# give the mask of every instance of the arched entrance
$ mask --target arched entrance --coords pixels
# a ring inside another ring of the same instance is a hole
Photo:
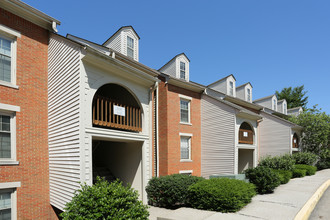
[[[298,150],[299,146],[299,138],[297,134],[295,133],[294,133],[292,141],[292,146],[293,148],[297,148]]]
[[[142,132],[142,112],[141,107],[135,97],[125,88],[119,85],[115,84],[107,84],[99,88],[94,96],[92,104],[92,119],[93,127],[98,127],[110,129],[123,130],[135,132]]]
[[[238,150],[238,173],[242,173],[245,169],[252,168],[254,163],[254,154],[255,150],[254,146],[247,146],[249,145],[253,145],[254,143],[254,132],[252,127],[249,123],[245,122],[244,122],[240,125],[239,132],[238,143],[241,144]]]
[[[239,130],[239,143],[242,144],[251,144],[252,146],[254,139],[254,133],[252,127],[247,122],[243,122],[240,127]]]

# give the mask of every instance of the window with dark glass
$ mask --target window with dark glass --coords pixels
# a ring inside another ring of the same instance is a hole
[[[189,111],[190,101],[182,99],[180,101],[180,121],[185,123],[189,123],[190,122],[189,119]]]
[[[0,80],[2,81],[11,82],[11,64],[12,60],[11,55],[11,41],[4,38],[0,36]]]
[[[134,39],[130,38],[132,37],[127,36],[127,56],[132,57],[130,58],[134,58]]]
[[[11,158],[11,142],[10,125],[10,116],[2,115],[0,115],[0,158]]]
[[[185,79],[186,77],[186,70],[185,63],[184,62],[180,62],[180,77],[181,79]]]

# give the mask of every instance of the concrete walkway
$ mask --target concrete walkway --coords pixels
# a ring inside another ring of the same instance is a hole
[[[236,213],[223,213],[199,210],[188,208],[181,208],[174,210],[170,210],[162,208],[152,207],[149,208],[150,215],[149,219],[152,220],[216,220],[220,219],[241,220],[261,219],[268,220],[274,219],[275,220],[292,220],[323,183],[330,179],[330,169],[318,171],[315,175],[302,178],[291,179],[289,183],[280,186],[275,189],[273,194],[257,195],[253,197],[252,202],[238,212]]]

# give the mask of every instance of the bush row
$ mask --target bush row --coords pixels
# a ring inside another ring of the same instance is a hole
[[[181,206],[193,207],[199,209],[226,212],[234,212],[240,209],[250,202],[252,198],[256,193],[254,185],[240,180],[221,178],[215,178],[207,180],[200,177],[189,176],[180,174],[174,174],[169,176],[155,177],[150,180],[146,188],[149,204],[160,207],[169,208],[175,208]]]

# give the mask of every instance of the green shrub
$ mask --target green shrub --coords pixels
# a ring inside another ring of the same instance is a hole
[[[283,155],[281,156],[271,157],[269,156],[264,158],[259,162],[259,166],[262,166],[274,169],[281,170],[292,170],[294,167],[295,162],[294,161],[291,157],[290,155]]]
[[[194,208],[206,210],[225,212],[234,212],[239,210],[251,201],[251,198],[256,194],[254,185],[240,180],[224,178],[215,178],[207,180],[201,181],[195,184],[190,186],[188,190],[189,198],[189,204]]]
[[[279,174],[274,171],[270,168],[261,166],[258,166],[258,167],[245,170],[246,177],[249,179],[250,183],[253,183],[256,187],[257,191],[259,194],[270,193],[278,186],[280,185],[280,179]]]
[[[131,219],[148,219],[149,214],[147,209],[148,207],[142,204],[142,202],[138,200],[138,192],[131,188],[123,186],[118,180],[110,183],[105,180],[98,177],[97,182],[93,186],[81,185],[81,189],[76,191],[72,201],[66,204],[65,211],[60,215],[64,220],[79,219],[83,220],[86,219]]]
[[[306,170],[302,169],[293,169],[292,173],[292,177],[294,178],[298,178],[306,176]]]
[[[202,177],[190,176],[182,174],[175,174],[171,175],[152,178],[148,183],[146,190],[149,204],[155,206],[169,208],[173,208],[183,206],[187,203],[187,190],[189,186],[199,181],[204,180]]]
[[[300,164],[311,165],[311,166],[315,165],[318,159],[318,156],[316,154],[309,152],[300,152],[292,155],[292,157],[296,164]]]
[[[317,162],[316,166],[318,170],[321,170],[330,168],[330,156],[323,158],[319,158],[321,159]]]
[[[311,166],[303,164],[297,164],[295,165],[295,169],[297,169],[306,170],[306,174],[307,176],[314,175],[316,173],[317,167],[313,166]]]
[[[289,181],[292,177],[292,172],[287,170],[273,170],[279,175],[280,181],[281,184],[285,184],[289,182]]]

